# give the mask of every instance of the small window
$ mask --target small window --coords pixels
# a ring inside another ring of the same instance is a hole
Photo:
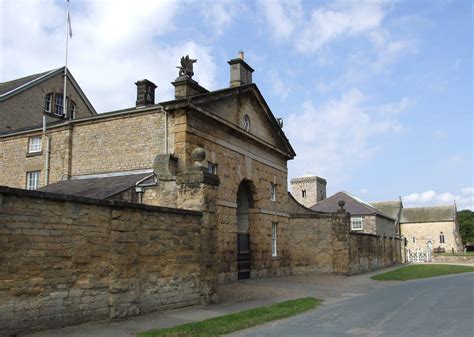
[[[217,172],[217,164],[216,164],[209,162],[208,163],[208,173],[215,174],[216,176]]]
[[[272,237],[272,257],[277,257],[278,253],[277,252],[277,231],[278,223],[276,222],[272,222],[272,233],[271,231]]]
[[[413,237],[412,240],[413,243],[416,243],[416,237]]]
[[[362,230],[363,228],[363,218],[361,217],[352,217],[351,220],[351,230]]]
[[[276,201],[276,184],[272,183],[271,184],[271,201]]]
[[[63,110],[63,95],[61,94],[56,94],[55,97],[55,107],[54,114],[59,116],[63,116],[64,115]]]
[[[69,106],[70,104],[69,109],[69,118],[71,119],[75,119],[76,117],[76,105],[71,99]]]
[[[31,172],[27,172],[27,176],[26,177],[27,181],[26,184],[26,188],[29,190],[34,190],[38,188],[39,188],[40,171],[29,171]]]
[[[36,136],[34,137],[30,137],[28,143],[28,153],[36,153],[41,152],[41,138],[40,136]]]
[[[44,110],[47,112],[51,112],[51,107],[52,95],[53,97],[52,93],[49,93],[45,95],[45,101]]]
[[[439,237],[440,239],[439,238],[440,243],[445,243],[445,237],[443,233],[444,232],[441,232]]]
[[[243,119],[243,128],[247,131],[251,130],[250,129],[250,119],[248,115],[246,114]]]
[[[306,198],[306,191],[304,188],[302,191],[302,198]]]

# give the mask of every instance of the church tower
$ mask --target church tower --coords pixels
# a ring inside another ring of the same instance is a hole
[[[325,179],[315,176],[307,174],[298,178],[294,178],[290,180],[291,188],[291,193],[296,200],[303,205],[309,208],[326,198],[326,187],[327,183]]]

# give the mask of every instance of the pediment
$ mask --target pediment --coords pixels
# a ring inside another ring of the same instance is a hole
[[[295,156],[294,151],[291,146],[282,129],[256,86],[253,84],[243,87],[231,88],[217,92],[207,94],[202,96],[193,103],[202,109],[226,121],[239,131],[250,134],[263,142],[272,146],[278,149],[291,159]],[[204,96],[210,96],[205,98]]]

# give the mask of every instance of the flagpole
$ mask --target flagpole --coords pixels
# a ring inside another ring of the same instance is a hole
[[[63,113],[66,118],[68,118],[67,101],[67,73],[68,51],[68,42],[70,33],[69,30],[70,30],[69,25],[70,18],[69,17],[69,0],[67,0],[66,24],[66,32],[65,53],[65,61],[64,74],[63,95],[63,109],[64,109]]]

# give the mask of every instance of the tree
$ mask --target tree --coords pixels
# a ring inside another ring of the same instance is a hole
[[[474,242],[474,212],[470,210],[462,210],[457,213],[459,225],[460,234],[462,239],[462,241],[465,245],[466,242]]]

